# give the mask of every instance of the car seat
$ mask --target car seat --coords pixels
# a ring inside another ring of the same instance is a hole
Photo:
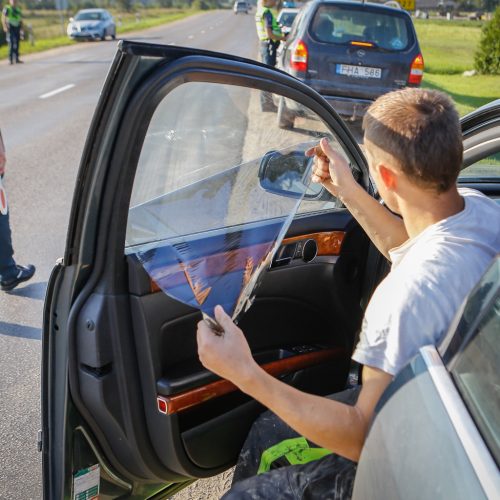
[[[334,23],[329,19],[323,18],[318,24],[315,30],[316,36],[322,41],[331,41],[332,39],[334,28]]]

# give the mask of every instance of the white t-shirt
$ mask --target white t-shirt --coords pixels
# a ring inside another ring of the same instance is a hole
[[[495,255],[500,251],[500,205],[475,190],[462,188],[458,189],[465,202],[464,210],[427,228],[416,237],[389,252],[392,263],[391,271],[375,290],[366,310],[359,342],[352,358],[362,364],[377,368],[394,375],[425,345],[438,344],[465,298],[477,283]]]

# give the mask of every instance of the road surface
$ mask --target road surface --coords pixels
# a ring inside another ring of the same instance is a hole
[[[116,50],[116,41],[78,44],[35,55],[22,57],[26,64],[9,66],[7,61],[0,61],[0,124],[7,149],[7,166],[5,184],[9,195],[15,257],[19,264],[34,263],[38,270],[33,280],[9,293],[0,294],[0,500],[25,500],[41,498],[41,464],[37,446],[37,433],[40,426],[40,343],[43,301],[48,278],[56,259],[63,254],[68,219],[76,175],[87,131],[107,72]],[[230,11],[210,11],[177,22],[136,34],[127,34],[127,38],[154,43],[174,44],[215,50],[252,58],[258,53],[253,16],[236,16]],[[191,493],[181,493],[182,498],[198,498],[196,490]],[[214,492],[223,484],[216,480]]]

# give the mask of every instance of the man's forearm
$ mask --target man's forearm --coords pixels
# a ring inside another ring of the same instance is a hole
[[[408,234],[403,223],[402,219],[392,213],[384,206],[371,196],[359,185],[355,184],[348,192],[343,194],[340,198],[341,200],[368,235],[380,252],[387,258],[389,258],[389,250],[402,244],[408,239]]]
[[[289,425],[297,432],[316,444],[351,460],[357,461],[363,445],[368,428],[368,424],[363,417],[362,413],[355,407],[322,397],[302,392],[278,380],[256,366],[247,381],[240,384],[239,388],[270,409]]]

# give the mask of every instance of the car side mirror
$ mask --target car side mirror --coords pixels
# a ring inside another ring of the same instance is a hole
[[[74,22],[74,18],[72,17],[70,17],[69,20],[70,24],[72,22]]]
[[[304,152],[300,151],[295,151],[283,154],[277,151],[270,151],[262,157],[259,169],[259,176],[260,186],[267,191],[282,196],[296,198],[301,198],[305,190],[303,198],[308,201],[334,199],[332,195],[324,189],[322,185],[317,183],[310,183],[311,168],[313,159],[305,156]]]

